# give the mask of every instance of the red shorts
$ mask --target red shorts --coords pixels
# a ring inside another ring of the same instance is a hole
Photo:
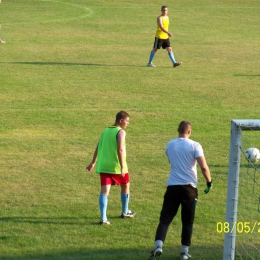
[[[100,180],[101,186],[108,185],[120,185],[129,183],[130,179],[129,177],[129,173],[126,173],[124,177],[120,177],[122,176],[119,174],[112,174],[100,173]]]

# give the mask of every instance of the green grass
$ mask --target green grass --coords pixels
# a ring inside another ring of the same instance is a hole
[[[193,125],[192,139],[201,142],[213,177],[214,188],[208,195],[204,195],[205,182],[199,172],[199,201],[197,209],[191,251],[194,258],[207,260],[222,259],[222,252],[224,235],[216,232],[217,222],[225,221],[225,210],[230,130],[230,119],[249,119],[259,118],[260,73],[259,68],[259,2],[254,0],[182,1],[168,1],[170,28],[173,35],[171,41],[176,59],[184,63],[180,67],[173,69],[165,50],[159,50],[155,57],[156,70],[146,67],[154,37],[156,16],[160,14],[160,5],[147,0],[107,1],[62,0],[58,1],[45,0],[3,0],[0,6],[1,28],[1,38],[7,42],[0,45],[0,168],[0,259],[20,260],[25,259],[147,259],[152,247],[170,167],[164,154],[165,144],[177,135],[177,125],[182,120],[189,120]],[[107,126],[113,123],[115,115],[122,108],[130,113],[130,124],[127,130],[128,161],[131,177],[131,197],[130,208],[138,212],[136,218],[131,220],[123,220],[119,218],[121,206],[118,187],[113,187],[109,198],[108,215],[112,226],[99,226],[98,196],[100,188],[98,174],[85,172],[85,167],[90,161],[101,132]],[[180,218],[179,213],[169,229],[162,259],[178,259],[180,240]]]

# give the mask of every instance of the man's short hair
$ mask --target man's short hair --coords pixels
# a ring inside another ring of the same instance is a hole
[[[169,8],[166,6],[162,6],[161,9],[161,11],[166,8]]]
[[[184,121],[180,122],[178,129],[178,132],[181,134],[187,133],[187,132],[191,127],[191,123],[188,121]]]
[[[126,118],[130,117],[128,113],[124,111],[121,111],[117,113],[116,116],[116,122],[118,122],[122,119],[126,119]]]

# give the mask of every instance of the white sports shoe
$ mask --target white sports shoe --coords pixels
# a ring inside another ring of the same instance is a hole
[[[158,247],[152,251],[151,254],[151,255],[148,260],[154,260],[158,259],[161,255],[162,253],[162,248],[160,247]]]
[[[148,67],[157,67],[152,63],[148,63],[147,66]]]
[[[6,43],[6,42],[0,39],[0,43]]]
[[[110,221],[108,219],[106,220],[100,220],[100,225],[107,224],[105,225],[110,225]]]
[[[186,259],[191,258],[191,255],[188,253],[183,252],[183,253],[180,254],[180,259]]]
[[[128,211],[126,214],[122,213],[121,216],[121,218],[131,218],[135,217],[136,213],[136,212],[129,210]]]

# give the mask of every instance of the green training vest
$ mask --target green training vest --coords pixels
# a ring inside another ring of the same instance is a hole
[[[98,173],[103,172],[101,173],[116,174],[121,174],[121,168],[120,163],[118,158],[117,149],[118,144],[117,140],[117,136],[118,132],[123,128],[121,128],[117,126],[112,126],[107,128],[106,128],[101,135],[101,137],[98,146],[98,155],[96,171]],[[125,154],[124,161],[125,163],[127,172],[128,172],[126,160],[126,152]]]

